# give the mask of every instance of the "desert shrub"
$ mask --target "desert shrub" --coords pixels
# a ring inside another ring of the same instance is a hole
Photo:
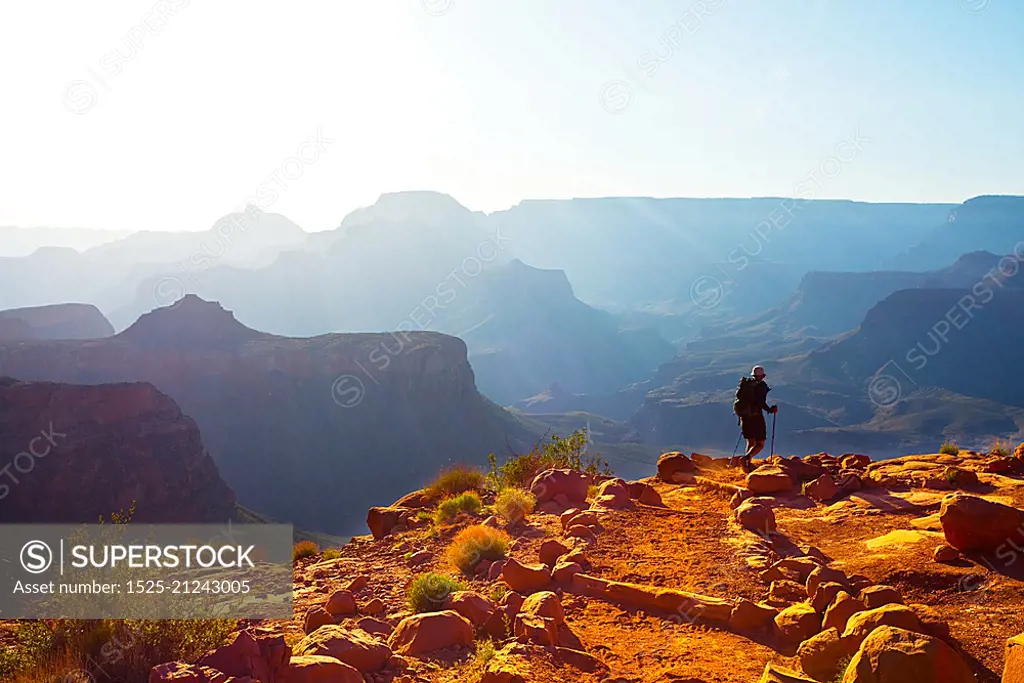
[[[612,474],[608,461],[601,459],[600,454],[592,455],[586,453],[588,440],[586,429],[575,430],[569,437],[563,439],[556,435],[552,435],[550,442],[534,444],[529,453],[511,455],[502,465],[498,466],[496,456],[492,453],[489,457],[491,471],[488,477],[493,487],[499,492],[508,487],[517,487],[528,488],[537,474],[548,469],[568,469],[580,471],[590,474]]]
[[[293,546],[293,562],[315,555],[319,552],[319,548],[317,544],[312,541],[304,540],[297,543]]]
[[[444,524],[449,523],[457,517],[460,512],[466,512],[474,514],[480,511],[482,504],[479,494],[471,491],[467,491],[455,497],[451,497],[444,500],[439,504],[435,514],[434,521],[439,524]]]
[[[25,633],[19,627],[16,668],[13,673],[1,670],[3,680],[12,683],[69,683],[68,671],[82,670],[75,680],[90,680],[99,683],[118,681],[143,681],[148,679],[150,669],[157,664],[178,659],[193,661],[208,651],[221,645],[235,627],[234,622],[223,620],[62,620],[53,622],[25,624]],[[45,653],[38,650],[45,645]]]
[[[942,454],[954,455],[958,455],[960,451],[959,447],[953,442],[947,441],[941,445],[939,452]]]
[[[446,557],[450,563],[464,573],[471,576],[479,563],[484,560],[494,561],[502,560],[506,557],[511,538],[505,532],[483,525],[475,525],[464,529],[457,534],[446,551]]]
[[[496,655],[497,649],[493,641],[489,640],[477,641],[475,652],[469,659],[439,673],[438,683],[477,683],[484,678],[488,664]]]
[[[457,579],[430,572],[416,577],[410,585],[407,597],[409,606],[415,613],[432,612],[441,610],[446,599],[452,594],[456,592],[467,590],[466,585]]]
[[[532,513],[536,505],[536,498],[527,490],[514,487],[507,487],[497,495],[494,505],[495,510],[500,517],[511,523],[516,523],[523,520]]]
[[[990,451],[990,455],[994,455],[1004,457],[1012,456],[1014,452],[1013,446],[1008,442],[998,438],[993,444]]]
[[[490,598],[493,603],[498,604],[501,602],[508,593],[510,589],[505,583],[496,583],[490,594]]]
[[[852,660],[852,656],[845,656],[837,663],[837,673],[828,683],[843,683],[845,675],[845,672]]]
[[[341,550],[337,548],[330,548],[323,551],[323,560],[332,560],[339,559],[342,555]]]
[[[479,469],[463,465],[459,465],[443,471],[436,480],[426,487],[426,493],[432,498],[439,499],[460,494],[467,491],[480,491],[486,487],[487,479],[485,474]]]

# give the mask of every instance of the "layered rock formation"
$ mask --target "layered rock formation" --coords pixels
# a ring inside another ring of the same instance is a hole
[[[442,466],[457,461],[484,462],[489,452],[505,452],[508,442],[517,448],[535,440],[532,431],[478,394],[462,340],[433,333],[328,335],[297,340],[262,333],[244,326],[220,306],[191,296],[144,316],[122,333],[105,340],[46,342],[0,343],[0,368],[18,379],[87,383],[147,381],[171,396],[199,424],[204,442],[226,480],[247,507],[302,527],[342,534],[361,530],[366,508],[420,486]]]
[[[96,307],[88,304],[61,304],[0,311],[0,340],[28,340],[87,339],[108,337],[114,334],[114,329],[110,323]]]
[[[37,382],[23,382],[0,377],[0,521],[6,523],[64,523],[93,522],[134,506],[132,521],[147,523],[218,523],[233,518],[236,496],[221,478],[215,464],[204,449],[196,423],[182,413],[173,400],[146,383],[87,386]]]

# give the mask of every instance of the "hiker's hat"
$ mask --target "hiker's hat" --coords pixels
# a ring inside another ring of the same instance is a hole
[[[759,365],[757,365],[752,368],[751,375],[755,377],[761,376],[762,377],[766,375],[764,368]]]

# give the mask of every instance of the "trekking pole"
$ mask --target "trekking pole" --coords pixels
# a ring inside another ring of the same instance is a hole
[[[777,412],[773,414],[773,418],[772,433],[771,442],[770,455],[774,455],[774,445],[776,424]]]
[[[733,461],[735,459],[738,448],[739,443],[742,438],[742,432],[741,432],[737,439],[737,440],[732,457]]]

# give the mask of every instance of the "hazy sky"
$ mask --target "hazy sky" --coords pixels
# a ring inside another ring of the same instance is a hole
[[[6,2],[0,10],[3,110],[0,128],[0,225],[54,225],[138,229],[203,229],[240,204],[269,181],[277,190],[269,205],[311,231],[335,227],[346,213],[388,191],[435,188],[478,210],[504,209],[524,198],[617,195],[676,196],[786,195],[856,132],[871,141],[822,184],[817,196],[883,201],[959,201],[981,193],[1024,193],[1024,4],[1011,0],[808,0],[782,3],[757,0],[358,0],[275,2],[256,0],[105,0],[101,2]],[[299,152],[310,162],[281,165]]]

